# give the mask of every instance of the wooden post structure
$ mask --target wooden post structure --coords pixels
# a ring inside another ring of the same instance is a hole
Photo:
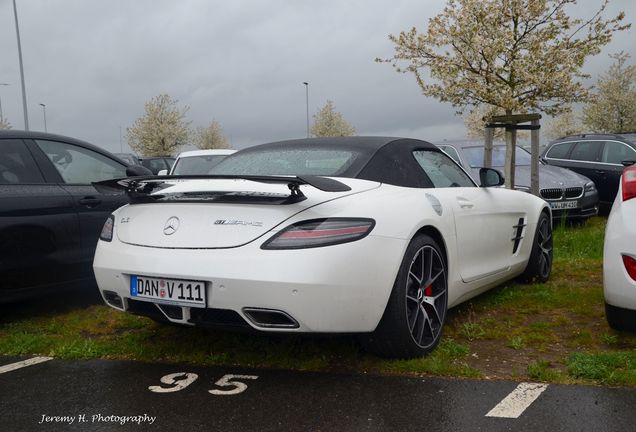
[[[506,154],[504,170],[505,183],[505,187],[509,189],[514,189],[515,183],[515,172],[516,150],[516,129],[512,128],[506,127]]]
[[[490,144],[490,150],[488,150],[488,141],[493,128],[506,128],[506,161],[504,169],[505,187],[513,189],[515,185],[515,178],[516,134],[516,130],[531,130],[531,192],[539,197],[539,133],[541,114],[520,114],[513,115],[495,116],[489,119],[491,121],[486,126],[486,141],[484,153],[484,164],[486,167],[486,159],[491,158],[492,152],[492,144]],[[522,125],[518,123],[532,123],[529,125]],[[487,157],[486,153],[490,153]]]
[[[494,128],[490,127],[486,127],[485,132],[485,140],[484,157],[483,166],[487,168],[492,168],[492,154],[493,146],[494,132]]]
[[[531,121],[531,125],[537,128],[531,129],[531,193],[537,196],[540,196],[539,176],[539,141],[540,137],[539,130],[540,125],[538,119]]]

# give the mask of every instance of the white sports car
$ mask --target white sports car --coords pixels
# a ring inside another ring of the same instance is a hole
[[[434,145],[420,140],[377,137],[345,137],[294,140],[260,145],[235,153],[216,166],[212,176],[132,178],[99,183],[101,190],[117,187],[126,189],[131,203],[117,210],[105,224],[95,254],[94,271],[104,301],[113,308],[178,324],[237,326],[273,332],[361,333],[365,348],[380,355],[406,358],[424,355],[438,344],[448,309],[511,278],[548,280],[552,263],[551,213],[547,202],[530,194],[496,187],[478,187],[463,169]],[[499,186],[504,182],[497,170],[482,169],[482,186]]]
[[[633,223],[636,219],[636,166],[632,166],[625,169],[622,175],[618,192],[611,210],[606,227],[604,249],[603,274],[604,292],[607,320],[610,326],[615,329],[636,331],[636,228]]]

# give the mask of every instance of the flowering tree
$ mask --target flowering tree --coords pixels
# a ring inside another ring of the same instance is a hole
[[[227,140],[223,134],[221,125],[214,119],[207,127],[198,127],[194,135],[194,145],[201,149],[226,149],[230,147]]]
[[[596,88],[590,100],[583,109],[583,121],[592,131],[617,133],[636,131],[636,66],[625,64],[629,58],[628,54],[622,52],[611,56],[615,61],[610,67],[606,74],[600,76]]]
[[[581,69],[586,58],[599,53],[601,48],[609,42],[615,32],[630,27],[623,24],[624,12],[608,20],[602,16],[609,0],[605,0],[593,16],[586,21],[569,17],[565,10],[567,6],[576,5],[577,0],[449,0],[442,13],[430,19],[425,33],[419,33],[415,27],[398,35],[389,35],[389,39],[395,44],[392,58],[375,60],[392,63],[398,72],[413,73],[424,95],[448,102],[462,111],[468,106],[489,105],[500,108],[507,114],[540,110],[550,114],[560,113],[565,105],[584,100],[589,92],[579,80],[588,77]],[[424,70],[430,70],[431,81],[424,77]]]
[[[492,117],[505,115],[505,112],[501,108],[490,105],[484,104],[474,108],[467,114],[463,115],[464,124],[467,131],[467,137],[473,139],[483,139],[485,136],[485,128],[487,124],[492,122]],[[505,135],[505,128],[495,128],[493,131],[493,139],[504,139]],[[529,138],[529,133],[521,131],[516,133],[518,138]]]
[[[547,122],[545,128],[543,129],[544,135],[548,140],[553,140],[564,136],[578,134],[585,132],[585,127],[582,122],[580,113],[577,112],[571,109],[556,116]]]
[[[597,12],[587,21],[569,17],[565,10],[567,6],[576,5],[577,0],[447,0],[447,5],[442,13],[430,19],[426,33],[419,33],[415,27],[396,36],[388,35],[394,45],[393,57],[378,61],[391,63],[400,72],[413,73],[424,95],[436,98],[443,102],[449,102],[461,112],[468,106],[478,107],[484,104],[500,108],[508,117],[514,113],[542,111],[553,115],[563,111],[565,105],[584,100],[589,93],[580,80],[587,77],[581,70],[586,58],[599,53],[601,48],[610,42],[614,33],[630,26],[622,24],[624,12],[609,20],[602,17],[609,0],[604,0]],[[516,134],[506,133],[507,148],[505,174],[507,187],[514,187],[514,154]],[[429,69],[431,80],[424,78],[423,71]],[[407,66],[398,66],[405,61]]]
[[[355,134],[357,130],[346,121],[341,113],[335,111],[332,101],[327,101],[326,105],[315,115],[313,116],[314,122],[311,128],[311,134],[316,137],[350,136]]]
[[[189,134],[189,122],[185,122],[185,115],[189,108],[187,106],[182,109],[177,108],[177,101],[166,94],[162,94],[145,103],[145,115],[136,120],[132,127],[127,129],[129,147],[139,154],[146,156],[157,156],[173,154],[177,148],[188,140]]]
[[[7,129],[12,129],[12,125],[11,124],[6,118],[0,117],[0,130]]]

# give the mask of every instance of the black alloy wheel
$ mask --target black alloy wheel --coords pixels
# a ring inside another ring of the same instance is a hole
[[[404,257],[383,316],[375,331],[362,339],[363,345],[370,351],[385,357],[410,358],[423,356],[433,350],[439,342],[446,317],[448,298],[447,266],[440,248],[429,235],[420,235],[411,240]]]
[[[530,257],[526,268],[520,279],[525,282],[532,282],[534,281],[542,283],[547,281],[551,273],[553,258],[553,241],[551,221],[546,213],[542,212],[537,223],[537,227]]]

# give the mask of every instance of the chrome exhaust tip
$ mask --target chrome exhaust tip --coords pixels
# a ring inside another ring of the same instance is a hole
[[[279,310],[247,307],[242,309],[244,314],[255,326],[265,328],[282,328],[289,329],[300,328],[299,323],[288,314]]]

